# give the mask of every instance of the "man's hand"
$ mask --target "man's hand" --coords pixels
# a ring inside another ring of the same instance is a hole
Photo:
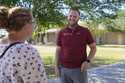
[[[84,61],[81,66],[81,72],[89,68],[90,64],[89,62],[85,61]]]

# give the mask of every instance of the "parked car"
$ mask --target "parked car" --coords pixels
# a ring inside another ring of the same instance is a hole
[[[0,29],[0,38],[1,38],[7,35],[9,33],[4,29]]]

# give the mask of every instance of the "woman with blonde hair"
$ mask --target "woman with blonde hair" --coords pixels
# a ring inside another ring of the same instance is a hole
[[[31,11],[25,8],[18,7],[14,7],[10,9],[9,10],[7,24],[5,25],[7,25],[6,29],[8,32],[9,45],[0,45],[0,79],[0,83],[47,83],[47,79],[43,63],[40,57],[38,52],[32,45],[23,43],[27,40],[27,39],[31,37],[33,31],[32,20],[32,16]]]

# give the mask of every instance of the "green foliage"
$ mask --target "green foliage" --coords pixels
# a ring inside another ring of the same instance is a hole
[[[62,25],[63,23],[62,19],[63,20],[64,19],[64,15],[60,12],[58,8],[59,4],[59,0],[33,0],[33,12],[35,19],[36,17],[37,22],[40,22],[38,23],[44,26],[45,24],[45,26],[49,24],[53,24]]]
[[[14,4],[16,4],[21,0],[1,0],[0,3],[0,5],[9,6],[9,7],[14,6],[16,5]]]
[[[37,25],[37,30],[33,33],[39,33],[35,36],[42,35],[40,36],[44,36],[45,32],[45,30],[52,28],[55,28],[55,26],[58,27],[63,26],[65,22],[64,21],[65,17],[62,13],[61,11],[60,13],[60,10],[59,5],[61,4],[60,1],[62,0],[33,0],[33,7],[32,11],[33,9],[33,14],[37,22],[36,21]]]
[[[113,17],[108,17],[96,18],[92,17],[94,18],[91,18],[91,20],[88,20],[87,23],[90,29],[96,36],[100,36],[104,34],[106,33],[104,32],[110,31],[117,32],[115,31],[124,32],[125,30],[125,22],[124,24],[125,20],[125,14],[124,10],[121,10],[117,11],[115,16],[114,17],[112,16]],[[104,28],[104,30],[100,30],[98,26],[98,25],[102,24]]]
[[[125,11],[118,11],[117,14],[118,15],[116,19],[113,21],[116,25],[115,28],[122,32],[124,32],[125,30]]]
[[[0,0],[0,5],[11,7],[16,6],[21,6],[31,8],[31,6],[32,0]]]
[[[110,31],[115,31],[124,32],[125,30],[125,22],[124,24],[125,20],[125,14],[124,10],[121,10],[116,12],[117,13],[117,17],[116,15],[115,19],[109,18],[104,18],[102,19],[102,23],[105,25],[107,30]]]
[[[89,28],[93,31],[96,31],[95,33],[97,33],[97,31],[95,30],[98,30],[97,27],[99,23],[101,23],[105,24],[105,25],[109,31],[118,31],[125,30],[124,27],[124,17],[122,13],[120,14],[117,12],[121,5],[125,3],[125,1],[123,0],[89,0],[55,0],[1,0],[0,3],[0,5],[3,5],[11,7],[12,6],[18,5],[30,8],[32,8],[33,13],[33,17],[34,15],[36,21],[37,27],[36,33],[43,32],[48,29],[62,26],[66,24],[65,15],[63,13],[62,9],[77,8],[79,8],[81,12],[85,12],[81,14],[84,17],[83,20],[86,21],[85,19],[89,20],[90,22],[88,23],[91,28]],[[112,11],[113,13],[110,14],[104,11],[104,9],[107,9]],[[64,3],[67,6],[66,8],[64,5]],[[85,15],[86,12],[86,16]]]
[[[97,19],[94,18],[91,20],[86,21],[86,23],[88,27],[92,33],[95,37],[100,37],[106,33],[107,32],[106,29],[102,26],[103,27],[99,27],[99,25],[102,25],[101,21]]]

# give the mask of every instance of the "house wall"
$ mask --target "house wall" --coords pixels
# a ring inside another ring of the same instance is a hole
[[[125,44],[125,33],[117,32],[107,32],[106,34],[99,38],[96,38],[96,41],[100,43],[97,44],[116,44],[121,45]],[[46,44],[56,44],[57,33],[58,31],[54,32],[48,32],[46,36]]]
[[[57,37],[57,33],[55,32],[50,32],[48,33],[47,33],[45,37],[47,37],[45,39],[45,43],[48,44],[56,44]]]
[[[102,43],[107,44],[117,44],[121,45],[125,44],[125,33],[117,32],[110,32],[106,33],[103,37],[102,35]]]

